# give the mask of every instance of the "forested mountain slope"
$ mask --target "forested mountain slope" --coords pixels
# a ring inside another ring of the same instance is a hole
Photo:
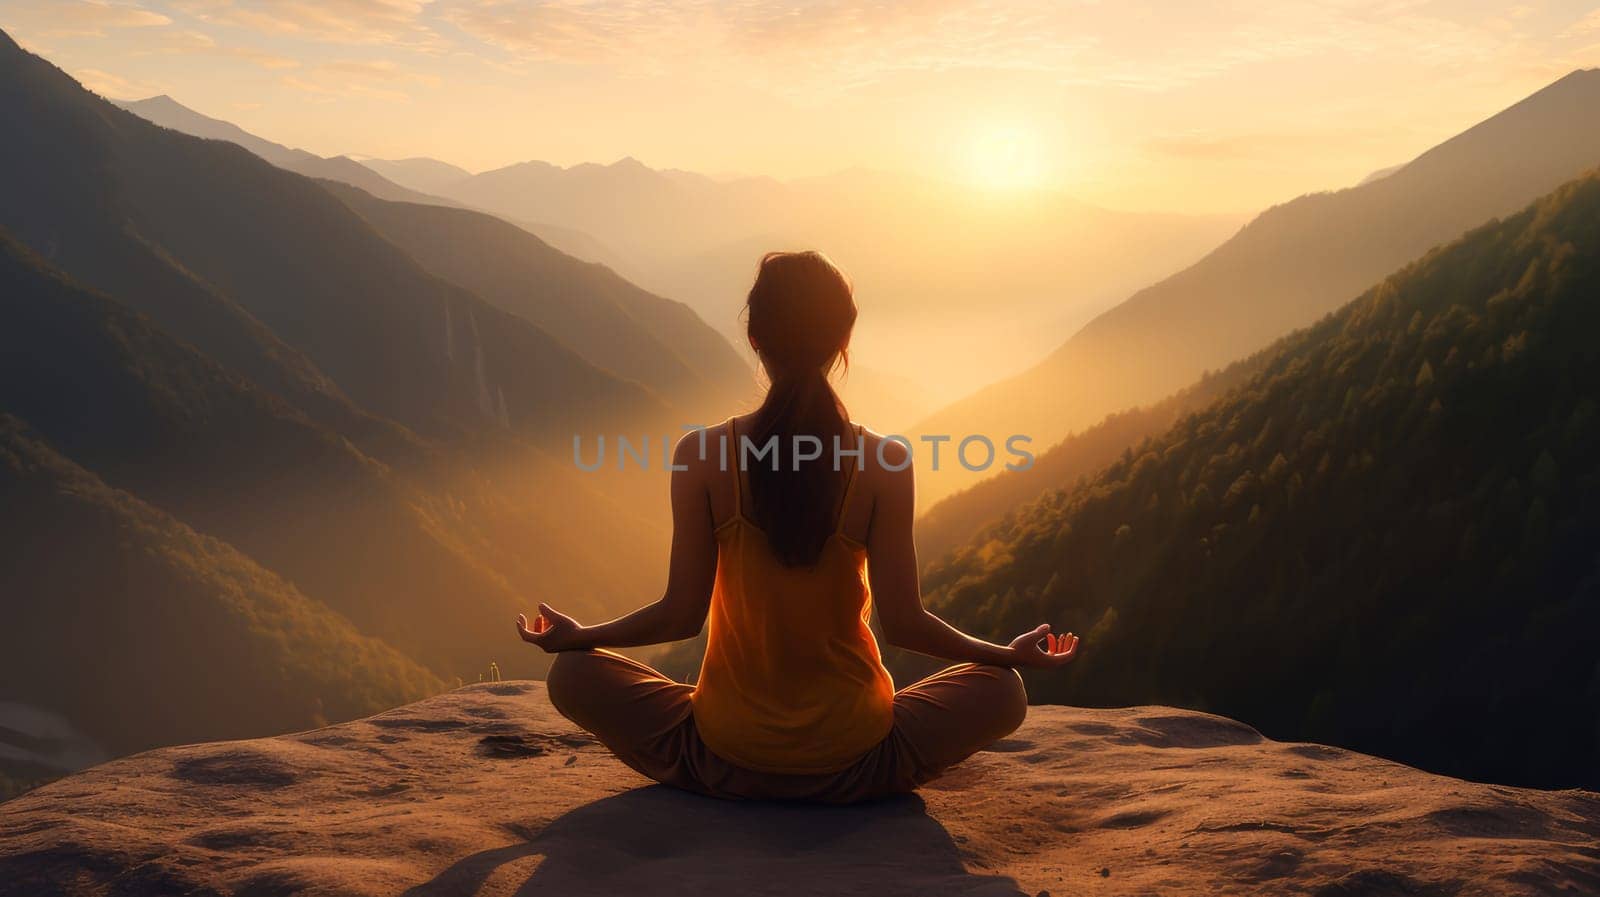
[[[1541,785],[1600,784],[1600,670],[1592,636],[1600,627],[1600,367],[1600,178],[1590,176],[1422,258],[1323,321],[1278,343],[1251,381],[1076,488],[1052,493],[983,534],[926,578],[935,605],[956,623],[993,637],[1007,636],[1045,620],[1085,635],[1083,656],[1069,673],[1031,681],[1034,699],[1085,704],[1174,703],[1236,716],[1272,735],[1344,745],[1466,777]]]
[[[205,534],[225,540],[357,623],[364,631],[381,636],[447,677],[469,675],[485,663],[484,651],[516,609],[516,595],[504,578],[454,545],[436,524],[448,508],[277,398],[217,365],[116,302],[78,288],[0,233],[0,410],[25,420],[65,456]]]
[[[917,432],[1028,434],[1040,445],[1050,445],[1114,412],[1155,401],[1193,382],[1203,371],[1220,369],[1347,302],[1368,286],[1424,253],[1497,216],[1507,215],[1600,163],[1600,70],[1581,70],[1567,76],[1419,156],[1389,176],[1348,189],[1307,195],[1267,210],[1196,264],[1136,293],[1089,323],[1039,364],[1019,376],[983,389],[923,421]],[[975,477],[942,477],[947,492]]]
[[[20,616],[12,634],[28,642],[7,674],[8,696],[90,734],[112,753],[162,743],[264,733],[369,712],[498,666],[510,675],[539,675],[549,659],[517,641],[508,621],[546,595],[558,595],[589,619],[612,615],[658,584],[667,535],[638,495],[657,495],[655,472],[630,480],[573,471],[572,433],[675,432],[682,414],[652,388],[596,366],[539,326],[427,271],[318,182],[275,167],[235,145],[164,130],[95,96],[0,33],[0,339],[0,411],[28,441],[16,478],[8,482],[0,592]],[[233,626],[225,611],[195,610],[191,629],[179,602],[245,602],[244,618],[285,614],[312,624]],[[155,651],[150,671],[125,674],[142,692],[106,687],[103,659]],[[123,625],[135,642],[107,651],[101,620]],[[237,709],[222,710],[215,675],[236,676]],[[207,625],[220,633],[217,645],[188,646]],[[581,304],[588,281],[570,282],[564,301]],[[340,654],[361,668],[329,670],[326,656]],[[143,601],[159,612],[148,621],[128,622]],[[11,745],[8,717],[0,720],[0,754]],[[121,703],[105,711],[99,691]],[[233,725],[252,712],[256,727]]]
[[[565,445],[575,429],[625,421],[677,426],[667,403],[638,384],[627,382],[592,365],[548,332],[428,273],[315,181],[284,171],[233,144],[193,137],[159,127],[89,93],[56,68],[0,37],[0,127],[14,137],[0,143],[0,226],[74,278],[152,315],[158,325],[295,401],[294,388],[340,391],[365,409],[431,435],[506,429]]]
[[[1255,372],[1260,357],[1253,357],[1201,378],[1199,382],[1159,402],[1110,415],[1096,425],[1067,438],[1036,457],[1028,469],[1005,472],[940,501],[917,519],[916,543],[923,562],[937,561],[1006,515],[1030,504],[1045,492],[1073,486],[1081,479],[1093,476],[1143,441],[1167,430],[1180,419],[1202,409]]]
[[[11,415],[0,417],[0,568],[4,574],[6,625],[0,628],[0,698],[61,713],[112,755],[180,741],[240,738],[300,729],[355,717],[439,691],[445,684],[388,645],[358,633],[350,623],[230,547],[197,532],[69,462]]]

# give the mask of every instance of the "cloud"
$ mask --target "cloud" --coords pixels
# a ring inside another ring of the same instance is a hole
[[[367,82],[417,83],[437,86],[439,79],[435,76],[404,67],[387,60],[347,60],[326,63],[317,67],[320,72],[347,76],[358,81]]]
[[[295,68],[301,64],[298,60],[281,56],[247,47],[236,47],[219,47],[216,52],[222,55],[243,60],[262,68],[271,70]]]
[[[598,62],[638,53],[652,43],[651,55],[669,53],[683,46],[664,40],[671,35],[688,36],[708,21],[709,3],[691,2],[675,5],[644,0],[621,2],[592,2],[588,0],[441,0],[432,10],[441,20],[484,43],[531,57],[568,61]]]
[[[34,29],[35,36],[49,37],[66,36],[104,36],[109,29],[148,28],[170,25],[173,21],[167,16],[150,10],[135,3],[111,2],[107,0],[51,0],[51,2],[25,2],[16,4],[7,12],[19,21],[26,22]]]
[[[641,74],[742,63],[738,74],[770,87],[831,85],[849,87],[904,73],[970,70],[1037,73],[1063,85],[1091,85],[1166,92],[1259,64],[1329,55],[1355,60],[1384,56],[1429,65],[1470,65],[1526,48],[1521,30],[1531,17],[1519,9],[1495,18],[1440,12],[1413,0],[1338,0],[1310,5],[1244,0],[1220,6],[1153,0],[1123,0],[1115,4],[1078,0],[904,0],[895,4],[822,0],[434,0],[427,17],[521,60],[605,65]]]
[[[9,22],[0,22],[0,29],[8,33],[21,49],[38,56],[49,58],[54,55],[53,49],[46,45],[39,43],[28,37],[21,34],[18,29]]]
[[[388,60],[342,60],[317,65],[302,75],[282,77],[281,81],[284,85],[312,96],[323,102],[330,102],[336,99],[368,99],[394,103],[408,103],[412,98],[405,88],[413,86],[436,86],[441,82],[436,76],[404,67]]]
[[[959,72],[993,74],[1022,90],[1072,88],[1161,94],[1283,71],[1390,66],[1426,77],[1565,66],[1591,52],[1600,31],[1600,11],[1576,9],[1570,16],[1527,4],[1487,12],[1413,0],[1333,0],[1293,4],[1256,0],[1203,5],[1167,0],[906,0],[862,3],[843,0],[165,0],[65,0],[10,0],[30,21],[29,36],[38,38],[55,29],[133,28],[171,22],[158,52],[237,59],[269,70],[294,70],[297,77],[284,82],[309,95],[399,100],[414,88],[439,83],[417,72],[446,70],[428,61],[472,59],[476,66],[523,78],[537,65],[592,66],[621,78],[676,78],[690,85],[736,80],[745,87],[804,102],[821,102],[878,82],[914,86],[918,77]],[[309,44],[358,45],[418,64],[325,62],[329,49]],[[1225,152],[1180,139],[1163,148],[1159,152]]]
[[[664,0],[436,0],[429,14],[471,38],[523,60],[606,65],[626,74],[645,75],[697,69],[719,78],[719,67],[736,64],[738,77],[775,89],[853,86],[899,72],[962,69],[1050,71],[1079,54],[1091,41],[1078,30],[1042,27],[1064,4],[1039,0],[913,0],[892,4],[866,4],[829,0],[744,0],[668,2]]]
[[[111,73],[92,68],[78,69],[71,73],[86,88],[107,98],[125,100],[143,98],[167,92],[163,86],[148,82],[133,81]]]
[[[207,34],[192,30],[168,31],[160,45],[138,51],[134,55],[200,56],[227,59],[237,59],[270,70],[294,68],[300,65],[298,60],[271,53],[247,46],[235,44],[223,45]]]
[[[428,39],[430,33],[417,21],[426,3],[422,0],[253,0],[247,3],[230,0],[173,0],[172,7],[204,23],[242,28],[270,34],[295,36],[312,40],[339,43],[398,43],[419,42]]]
[[[906,75],[960,71],[1021,73],[1055,85],[1169,92],[1271,63],[1325,57],[1358,65],[1369,59],[1402,59],[1419,66],[1459,67],[1539,57],[1543,46],[1527,33],[1544,27],[1547,44],[1562,24],[1527,4],[1488,14],[1410,0],[1346,0],[1293,4],[1252,0],[1209,6],[1163,0],[909,0],[861,3],[844,0],[166,0],[167,11],[205,29],[216,46],[186,51],[232,56],[269,69],[295,68],[294,58],[247,48],[240,33],[252,32],[281,40],[385,47],[432,56],[474,55],[483,66],[519,73],[536,63],[602,66],[623,77],[688,76],[721,81],[731,77],[780,94],[826,95]],[[130,0],[21,0],[34,18],[54,28],[86,30],[171,24],[171,17]],[[1600,33],[1600,12],[1589,12],[1567,26],[1566,37]]]
[[[1563,36],[1572,37],[1578,37],[1592,35],[1600,32],[1600,7],[1591,11],[1567,27],[1563,32]]]
[[[565,60],[594,61],[639,53],[658,54],[715,47],[726,53],[745,54],[821,50],[858,52],[862,50],[902,50],[911,45],[959,50],[969,59],[989,58],[1026,45],[1056,45],[1060,41],[1031,27],[1041,15],[1058,5],[1031,0],[1003,3],[992,0],[914,0],[893,4],[864,4],[831,0],[788,2],[784,0],[684,0],[438,0],[430,11],[441,20],[482,41],[507,49]],[[693,46],[686,48],[668,41],[687,37]]]

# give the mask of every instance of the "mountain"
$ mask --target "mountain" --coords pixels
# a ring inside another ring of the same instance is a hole
[[[1394,174],[1404,167],[1404,164],[1399,164],[1373,171],[1363,178],[1356,186],[1361,186],[1381,180]]]
[[[13,139],[0,143],[8,201],[0,210],[5,226],[58,262],[73,267],[86,281],[117,285],[177,336],[194,344],[324,422],[350,433],[360,415],[339,388],[302,352],[290,346],[239,305],[193,275],[158,248],[130,233],[117,209],[112,180],[104,175],[106,151],[98,140],[88,145],[55,142],[48,127],[29,127],[35,116],[68,131],[105,125],[104,111],[88,103],[43,103],[44,95],[24,89],[25,76],[46,74],[0,33],[0,60],[21,70],[0,84],[0,98]],[[45,76],[42,85],[66,93],[55,77]]]
[[[830,253],[853,279],[861,309],[854,346],[856,358],[873,367],[918,381],[941,395],[959,395],[1013,372],[1051,349],[1092,314],[1149,280],[1193,261],[1237,228],[1235,218],[1120,213],[1091,206],[1051,192],[992,195],[912,176],[859,170],[786,182],[763,177],[719,180],[683,171],[657,170],[629,157],[609,165],[585,164],[563,168],[535,160],[481,173],[442,188],[451,199],[507,217],[569,227],[595,236],[618,255],[617,271],[652,291],[685,302],[736,343],[744,338],[739,313],[762,253],[811,247]]]
[[[235,143],[282,168],[324,160],[306,151],[287,147],[256,136],[232,123],[206,116],[182,105],[167,94],[136,101],[111,101],[116,105],[161,126],[198,137]]]
[[[109,298],[82,290],[0,234],[0,411],[23,419],[65,457],[202,533],[222,539],[339,612],[364,632],[380,636],[446,678],[472,676],[522,604],[519,594],[489,560],[499,553],[469,550],[452,533],[473,528],[464,504],[474,496],[462,483],[434,471],[426,449],[414,445],[411,459],[399,468],[380,463],[270,394],[153,327],[150,321]],[[539,581],[581,587],[584,578],[546,570]],[[551,548],[567,549],[552,523]],[[445,478],[444,488],[429,491],[420,484]]]
[[[1016,376],[980,390],[922,422],[917,432],[1029,434],[1037,445],[1049,445],[1115,411],[1158,400],[1193,381],[1205,370],[1221,368],[1348,301],[1370,284],[1426,251],[1496,216],[1509,214],[1600,162],[1600,69],[1573,73],[1425,153],[1388,176],[1346,190],[1304,196],[1264,212],[1232,238],[1192,266],[1137,293],[1087,324],[1043,361]],[[958,476],[945,479],[945,492],[972,481]]]
[[[1113,705],[1163,701],[1228,714],[1277,737],[1321,740],[1469,778],[1550,787],[1600,784],[1600,667],[1591,634],[1600,626],[1600,360],[1592,337],[1600,328],[1600,180],[1599,174],[1566,185],[1534,205],[1429,254],[1312,327],[1277,342],[1249,381],[1076,488],[1054,491],[982,534],[924,577],[934,606],[955,623],[987,636],[1009,635],[1043,620],[1084,633],[1084,654],[1066,676],[1035,678],[1029,685],[1036,700]]]
[[[137,101],[113,101],[119,106],[155,124],[189,135],[234,143],[277,166],[309,177],[333,180],[352,185],[384,199],[445,205],[456,205],[452,201],[401,185],[385,177],[371,165],[355,161],[345,156],[321,157],[304,150],[287,147],[250,133],[232,123],[207,116],[188,108],[165,94]]]
[[[471,173],[457,166],[435,159],[423,157],[415,157],[399,160],[388,160],[372,158],[361,158],[359,162],[395,184],[424,193],[435,194],[456,182],[470,177]]]
[[[118,754],[186,740],[250,737],[317,726],[374,712],[443,689],[440,680],[377,639],[361,635],[344,619],[230,547],[197,532],[69,462],[14,417],[0,413],[0,569],[5,571],[7,621],[0,633],[0,744],[0,770],[36,756],[48,764],[53,738],[28,739],[17,729],[21,708],[42,707],[67,716],[97,748]]]
[[[471,175],[466,171],[437,160],[422,158],[393,161],[370,159],[357,161],[346,156],[320,157],[303,150],[290,148],[253,134],[232,123],[207,116],[182,105],[167,95],[135,101],[113,101],[118,105],[151,122],[189,135],[235,143],[277,166],[310,177],[344,183],[389,201],[458,207],[462,204],[435,194],[429,185],[444,186]],[[547,224],[520,221],[516,223],[562,251],[582,259],[617,267],[617,256],[600,241],[576,229]]]
[[[618,376],[644,384],[682,406],[700,409],[698,420],[708,422],[751,398],[754,386],[751,371],[724,338],[699,319],[687,306],[647,293],[600,264],[581,262],[561,253],[523,229],[486,214],[466,210],[384,201],[354,188],[332,183],[324,185],[365,219],[382,236],[403,250],[432,274],[467,289],[503,309],[537,325],[594,364]]]
[[[1593,844],[1600,833],[1600,799],[1588,791],[1542,792],[1460,781],[1322,745],[1278,743],[1231,719],[1161,707],[1104,710],[1035,706],[1017,733],[967,760],[916,794],[845,809],[709,799],[649,784],[551,709],[540,682],[474,684],[379,716],[318,731],[234,743],[171,748],[106,764],[0,805],[0,895],[275,894],[331,891],[348,895],[538,894],[698,896],[756,892],[773,897],[826,894],[842,897],[1015,897],[1040,894],[1369,897],[1593,895],[1600,875]],[[537,800],[516,789],[531,781]]]
[[[921,515],[916,522],[916,547],[924,561],[938,561],[1007,515],[1029,505],[1045,493],[1072,486],[1137,451],[1142,443],[1167,431],[1186,416],[1201,411],[1254,374],[1264,359],[1258,355],[1203,378],[1197,383],[1154,404],[1111,414],[1094,426],[1066,438],[1037,456],[1033,464],[1022,470],[1004,472],[939,501]]]
[[[0,692],[0,760],[20,738],[31,761],[1,778],[38,778],[46,742],[57,766],[151,744],[270,731],[234,728],[238,713],[213,712],[207,648],[186,649],[179,610],[157,605],[179,640],[148,639],[153,672],[195,680],[181,689],[146,679],[141,703],[122,692],[117,713],[95,719],[99,636],[82,638],[76,629],[126,617],[131,597],[231,596],[242,581],[263,597],[229,599],[270,644],[258,649],[216,622],[251,668],[215,664],[253,677],[238,687],[245,700],[280,685],[282,707],[261,699],[260,726],[302,727],[317,722],[304,698],[314,687],[327,693],[326,712],[352,716],[421,693],[368,688],[356,671],[325,672],[324,644],[359,637],[344,655],[388,682],[392,655],[428,684],[479,677],[497,659],[509,673],[538,675],[548,658],[516,648],[508,620],[543,595],[559,595],[589,619],[613,615],[658,583],[668,542],[658,473],[635,478],[575,472],[570,461],[573,433],[674,432],[683,412],[648,386],[601,369],[533,323],[429,272],[319,182],[275,167],[237,146],[161,128],[103,101],[0,35],[0,196],[0,414],[72,474],[37,480],[6,502],[5,527],[19,530],[57,516],[48,552],[29,539],[0,559],[4,592],[71,615],[74,626],[24,624],[30,666],[16,676],[60,680],[26,686],[20,722]],[[564,291],[553,300],[648,305],[600,279],[559,278],[587,266],[540,256]],[[130,512],[97,517],[58,507],[49,496],[85,495],[84,477]],[[152,516],[185,534],[147,541],[116,519]],[[280,632],[277,619],[292,600],[310,623]],[[94,750],[54,737],[51,732],[89,732]],[[122,741],[101,730],[143,712]],[[303,638],[307,656],[284,658]]]
[[[592,238],[578,230],[550,225],[521,223],[502,228],[486,223],[483,215],[466,215],[462,204],[394,184],[381,175],[385,171],[420,172],[447,183],[469,173],[433,159],[413,159],[392,163],[368,159],[359,164],[345,157],[322,158],[260,138],[233,124],[202,115],[165,96],[117,104],[154,123],[187,134],[235,143],[277,166],[324,182],[350,204],[362,193],[376,199],[419,206],[442,206],[464,211],[461,218],[433,217],[433,224],[470,222],[493,233],[495,246],[504,248],[515,257],[499,258],[458,238],[451,243],[455,250],[473,252],[484,267],[461,266],[457,252],[443,254],[430,243],[420,248],[437,262],[442,257],[477,276],[498,277],[490,300],[537,323],[559,322],[563,315],[587,315],[582,306],[592,304],[602,309],[616,305],[615,293],[645,294],[616,276],[598,272],[572,274],[577,259],[604,264],[614,263],[614,253]],[[725,364],[730,353],[727,347],[708,344],[700,323],[681,321],[682,312],[670,311],[643,315],[666,322],[670,332],[646,338],[656,341],[682,339],[683,353],[692,359],[705,354],[711,367],[723,375],[733,372]],[[555,276],[567,285],[561,291],[539,286],[530,294],[506,280],[506,271]],[[620,351],[585,352],[590,360],[610,369],[617,356],[632,357]],[[586,335],[568,330],[555,334],[562,339],[573,335],[583,342]],[[542,301],[565,305],[563,309],[543,309]],[[508,287],[518,296],[514,302],[503,301]],[[647,356],[674,350],[658,347],[646,351]],[[417,245],[402,246],[413,256],[420,255]],[[637,377],[640,382],[660,387],[661,382]],[[594,340],[589,339],[582,348],[592,350]],[[444,278],[460,284],[462,278]],[[738,375],[740,384],[749,377]]]
[[[0,190],[12,199],[0,207],[0,225],[70,276],[152,315],[157,323],[228,366],[237,366],[279,389],[288,376],[262,370],[274,362],[291,367],[312,384],[325,379],[360,407],[429,435],[506,429],[565,447],[572,432],[647,420],[659,427],[678,425],[668,405],[648,390],[598,369],[542,329],[430,274],[316,182],[278,168],[232,144],[196,138],[153,125],[90,94],[53,66],[0,39],[0,124],[17,138],[0,145]]]
[[[363,161],[373,172],[437,195],[403,195],[340,171],[308,166],[330,162],[278,145],[159,97],[127,105],[155,121],[189,133],[231,140],[290,170],[358,186],[379,198],[430,205],[455,205],[490,211],[571,256],[605,265],[657,293],[681,300],[737,346],[745,340],[738,314],[760,255],[776,248],[821,247],[832,253],[855,279],[863,308],[855,354],[884,375],[858,379],[853,388],[863,409],[887,408],[892,419],[909,424],[931,408],[920,394],[957,395],[1010,373],[1054,346],[1089,315],[1155,273],[1174,269],[1211,247],[1236,225],[1234,218],[1136,215],[1106,211],[1050,194],[992,200],[972,197],[968,191],[918,179],[861,170],[785,183],[765,178],[718,180],[689,172],[652,169],[634,159],[564,168],[534,161],[472,176],[436,160]],[[988,302],[1003,294],[1013,315],[988,314]],[[1064,284],[1072,301],[1062,303]]]

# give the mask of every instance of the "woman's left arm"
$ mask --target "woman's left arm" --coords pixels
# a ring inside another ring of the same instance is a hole
[[[663,597],[620,618],[587,627],[541,602],[539,615],[530,626],[525,614],[517,617],[518,632],[524,640],[550,653],[604,647],[634,647],[688,639],[699,633],[707,615],[717,566],[717,549],[708,492],[709,465],[701,455],[699,432],[682,437],[675,449],[671,488],[673,531],[668,581]]]

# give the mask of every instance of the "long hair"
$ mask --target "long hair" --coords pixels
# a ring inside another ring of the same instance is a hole
[[[827,257],[818,252],[783,252],[764,255],[746,305],[748,332],[771,382],[765,399],[753,417],[751,437],[758,449],[777,436],[777,470],[767,461],[753,461],[748,472],[753,521],[764,531],[779,561],[787,566],[808,566],[816,562],[833,531],[844,482],[834,455],[835,437],[846,449],[855,449],[847,412],[827,378],[836,365],[848,365],[848,344],[857,314],[851,283]],[[821,458],[799,462],[794,437],[812,436],[822,443]]]

